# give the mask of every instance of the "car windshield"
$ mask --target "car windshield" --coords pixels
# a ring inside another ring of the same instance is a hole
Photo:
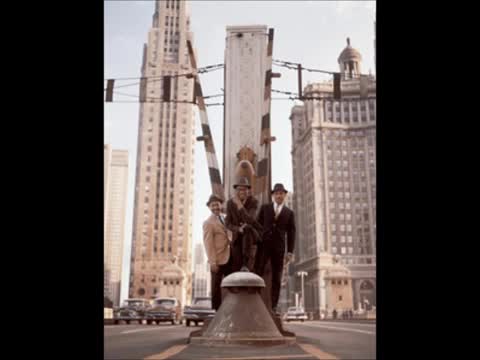
[[[206,307],[210,308],[211,306],[211,300],[209,299],[195,299],[194,304],[195,305],[201,307]]]
[[[154,303],[155,305],[159,305],[169,307],[171,307],[175,305],[175,301],[170,299],[157,299],[159,300],[155,300]]]
[[[295,313],[302,313],[304,312],[302,308],[298,308],[292,307],[288,309],[288,312]]]
[[[136,307],[144,305],[144,303],[143,301],[135,300],[125,300],[124,302],[124,306],[129,307]]]

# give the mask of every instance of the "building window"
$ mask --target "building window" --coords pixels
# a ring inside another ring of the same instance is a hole
[[[339,295],[339,301],[342,301],[342,295]]]

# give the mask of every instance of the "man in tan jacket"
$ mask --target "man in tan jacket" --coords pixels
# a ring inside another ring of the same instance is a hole
[[[203,224],[203,239],[206,252],[210,266],[211,278],[212,308],[216,310],[220,307],[222,299],[221,294],[221,282],[223,278],[231,273],[231,252],[230,247],[231,235],[225,225],[225,221],[221,213],[221,208],[223,200],[215,195],[211,195],[207,203],[212,213],[208,219]]]

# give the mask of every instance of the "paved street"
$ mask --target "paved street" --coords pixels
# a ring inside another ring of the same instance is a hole
[[[296,333],[298,343],[294,346],[280,346],[269,348],[255,348],[243,346],[233,346],[223,349],[209,348],[198,345],[187,345],[188,334],[199,327],[187,327],[183,325],[172,325],[168,324],[154,325],[113,325],[104,327],[104,359],[167,359],[167,358],[184,360],[191,359],[281,359],[360,359],[364,360],[376,358],[376,325],[372,323],[339,322],[317,321],[308,321],[303,323],[285,323],[285,328]]]
[[[296,333],[297,339],[297,343],[304,343],[311,344],[325,352],[333,355],[339,359],[376,359],[376,323],[331,322],[323,321],[309,321],[302,323],[295,323],[285,324],[285,328]]]

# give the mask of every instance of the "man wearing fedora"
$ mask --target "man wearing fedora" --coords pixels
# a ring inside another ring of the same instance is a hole
[[[282,184],[277,183],[271,192],[273,196],[273,203],[265,204],[260,209],[257,220],[263,227],[263,241],[258,244],[255,266],[255,271],[259,276],[263,276],[266,264],[270,259],[272,270],[272,284],[271,297],[272,311],[276,314],[280,290],[284,263],[290,262],[293,258],[293,253],[295,242],[295,223],[293,211],[287,207],[284,203],[287,191]],[[288,252],[285,258],[285,250]]]
[[[256,214],[258,207],[258,202],[253,196],[249,195],[250,185],[247,178],[242,177],[232,186],[236,191],[235,195],[227,201],[226,218],[226,225],[228,229],[232,231],[232,272],[240,271],[241,269],[246,270],[253,271],[254,269],[256,243],[261,241],[261,233],[263,229],[256,220]]]
[[[229,232],[225,225],[225,221],[221,213],[223,199],[215,195],[211,195],[207,204],[212,213],[208,219],[203,224],[203,239],[208,261],[210,265],[211,277],[211,286],[212,308],[216,310],[220,307],[222,299],[221,292],[221,282],[224,277],[230,274],[231,270],[231,258],[230,239]]]

